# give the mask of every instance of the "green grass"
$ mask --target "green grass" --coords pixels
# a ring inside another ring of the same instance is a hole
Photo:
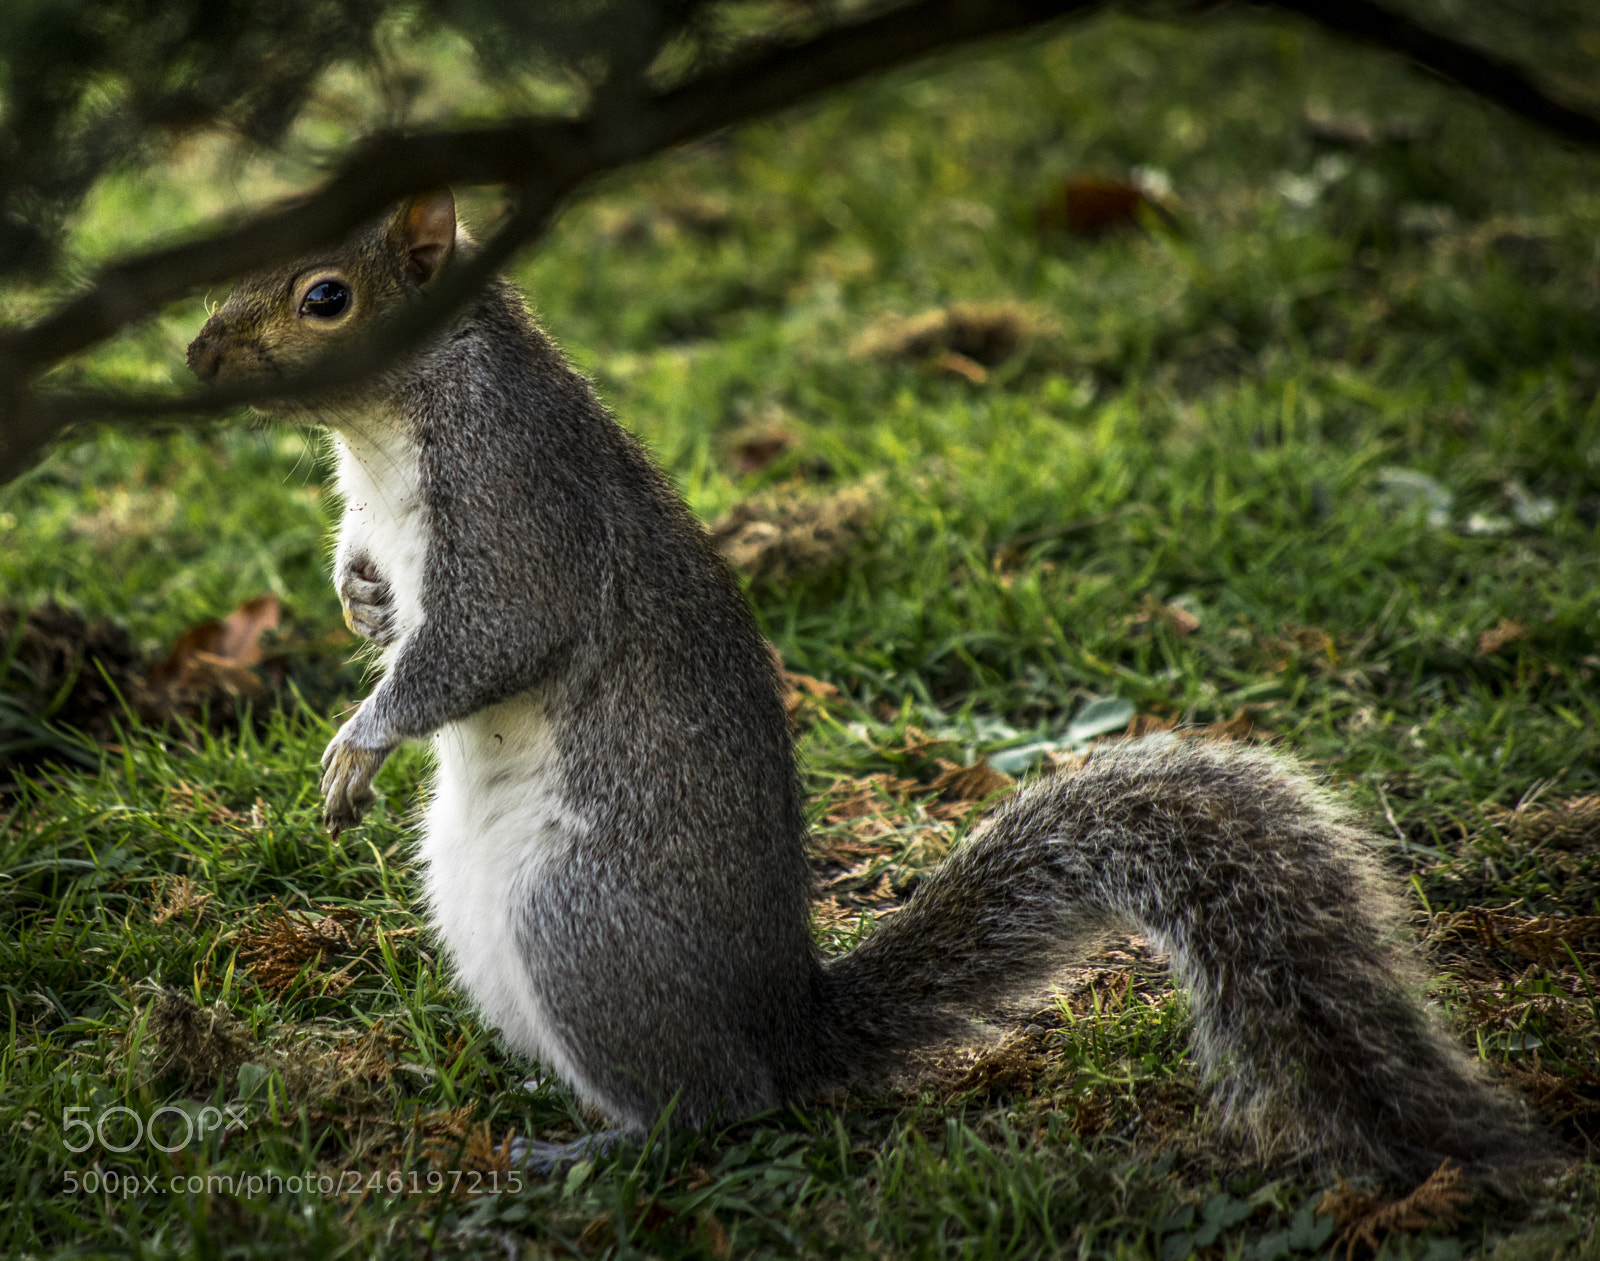
[[[1600,792],[1600,536],[1600,164],[1395,66],[1271,25],[1108,22],[854,90],[796,117],[734,133],[611,181],[571,209],[518,273],[542,319],[707,520],[765,487],[883,478],[878,525],[832,568],[751,593],[788,665],[841,687],[840,699],[809,709],[802,744],[814,787],[1057,736],[1086,700],[1116,694],[1147,715],[1209,724],[1244,710],[1350,792],[1433,918],[1436,996],[1468,1042],[1528,1091],[1534,1062],[1581,1107],[1556,1125],[1580,1150],[1600,1132],[1600,975],[1495,949],[1452,955],[1439,925],[1470,906],[1572,916],[1600,914],[1600,841],[1542,842],[1503,810]],[[1185,1056],[1183,1003],[1150,984],[1150,1003],[1115,987],[1034,1017],[1035,1067],[994,1084],[940,1075],[628,1150],[515,1194],[429,1194],[424,1146],[461,1142],[439,1114],[469,1106],[491,1134],[574,1135],[588,1126],[568,1093],[509,1055],[456,992],[420,919],[410,841],[426,756],[408,750],[379,779],[388,803],[336,846],[317,825],[317,762],[342,702],[361,696],[362,667],[327,660],[317,690],[221,734],[124,726],[113,748],[78,750],[99,768],[41,772],[4,800],[0,848],[1,1245],[12,1255],[539,1255],[1032,1257],[1327,1256],[1330,1225],[1313,1211],[1330,1181],[1294,1169],[1249,1167],[1219,1148]],[[292,635],[315,642],[340,625],[323,558],[335,508],[317,439],[242,421],[197,432],[81,435],[0,495],[0,589],[9,603],[60,602],[121,621],[151,650],[264,590],[285,600]],[[1457,1222],[1391,1241],[1394,1258],[1596,1256],[1600,1174],[1591,1160],[1525,1204],[1480,1197]],[[849,349],[875,319],[954,301],[1025,302],[1039,327],[983,384]],[[1085,242],[1036,232],[1031,207],[1072,171],[1120,175],[1135,164],[1166,171],[1182,200],[1176,224]],[[211,208],[190,166],[125,177],[84,211],[85,259]],[[178,1150],[70,1151],[63,1117],[243,1107],[248,1123]],[[246,947],[282,913],[341,908],[367,926],[280,994],[261,984]],[[163,989],[228,1012],[242,1049],[210,1076],[160,1042],[153,1021]],[[103,382],[177,380],[199,302],[100,353],[84,370]],[[1428,139],[1328,157],[1300,121],[1321,107],[1415,122]],[[399,1176],[399,1193],[167,1192],[172,1177],[325,1176]],[[765,470],[736,477],[730,449],[752,423],[780,423],[797,442]],[[1454,497],[1445,522],[1384,488],[1392,468],[1425,473]],[[1200,628],[1135,622],[1147,599],[1182,602]],[[832,949],[870,927],[858,906],[825,934]],[[127,1195],[104,1191],[110,1171],[157,1179]],[[181,877],[209,902],[168,917]],[[898,752],[911,725],[943,741],[913,756]],[[1479,641],[1506,618],[1524,633],[1490,652]],[[360,1045],[379,1046],[383,1070],[348,1068]],[[1519,524],[1518,494],[1550,504]],[[1470,533],[1473,514],[1502,520],[1501,532]]]

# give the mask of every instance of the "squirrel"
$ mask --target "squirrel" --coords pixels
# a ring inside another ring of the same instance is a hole
[[[349,626],[382,650],[382,676],[323,756],[326,826],[353,827],[374,800],[372,777],[401,741],[431,739],[437,763],[419,846],[427,913],[465,991],[513,1050],[547,1066],[616,1127],[575,1143],[520,1146],[529,1167],[548,1169],[654,1127],[738,1118],[886,1074],[915,1051],[978,1033],[980,1019],[1045,994],[1060,971],[1110,929],[1132,926],[1166,954],[1193,1012],[1193,1051],[1224,1128],[1260,1155],[1418,1178],[1448,1159],[1485,1176],[1554,1160],[1557,1149],[1420,1004],[1421,973],[1403,930],[1403,907],[1355,816],[1287,758],[1255,746],[1159,736],[1118,743],[1013,795],[917,887],[909,903],[846,955],[825,960],[813,940],[805,802],[776,666],[734,576],[642,445],[619,425],[533,320],[518,289],[497,277],[408,359],[338,394],[273,403],[271,413],[331,429],[344,505],[333,569]],[[332,248],[238,283],[189,346],[188,363],[201,380],[271,380],[328,354],[419,296],[473,247],[447,190],[413,198]]]

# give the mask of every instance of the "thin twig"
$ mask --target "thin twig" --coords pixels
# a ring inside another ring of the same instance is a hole
[[[488,127],[419,134],[382,133],[357,147],[320,189],[286,205],[237,220],[205,236],[130,257],[103,269],[84,290],[32,325],[0,332],[0,482],[15,475],[68,424],[99,417],[128,418],[208,414],[273,394],[350,384],[412,347],[466,300],[471,288],[544,229],[555,206],[591,178],[722,128],[794,106],[827,90],[947,49],[1103,10],[1111,0],[915,0],[861,21],[847,22],[804,42],[759,47],[680,86],[658,94],[602,97],[584,119],[521,118]],[[269,266],[335,240],[406,195],[448,184],[509,184],[520,190],[525,209],[435,298],[340,359],[269,387],[239,387],[178,396],[81,393],[54,398],[34,396],[28,385],[37,375],[196,290]],[[1513,62],[1436,32],[1368,0],[1259,0],[1257,7],[1293,13],[1337,35],[1400,53],[1414,63],[1570,141],[1600,148],[1600,117],[1553,98]]]

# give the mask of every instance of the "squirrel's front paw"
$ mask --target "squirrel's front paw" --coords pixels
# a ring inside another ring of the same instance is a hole
[[[393,747],[371,749],[358,747],[344,740],[342,731],[328,746],[322,759],[323,773],[320,787],[325,800],[323,822],[335,838],[344,830],[357,824],[376,799],[371,783]]]
[[[344,609],[346,625],[355,633],[380,646],[387,646],[398,638],[392,589],[371,560],[363,557],[345,567],[340,577],[339,593]]]

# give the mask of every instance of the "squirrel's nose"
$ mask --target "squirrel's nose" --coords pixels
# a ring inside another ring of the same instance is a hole
[[[224,342],[220,339],[202,332],[190,345],[187,352],[187,363],[193,373],[202,381],[209,382],[215,379],[219,371],[224,355]]]

